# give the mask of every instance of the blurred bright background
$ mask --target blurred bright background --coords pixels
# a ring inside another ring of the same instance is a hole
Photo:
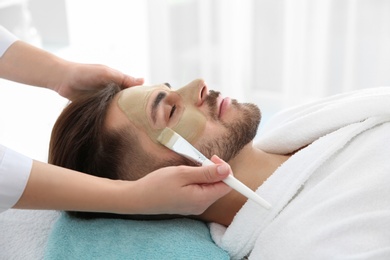
[[[258,104],[263,111],[264,121],[283,108],[342,92],[390,84],[390,1],[386,0],[182,0],[107,0],[0,0],[0,23],[23,40],[70,60],[86,63],[101,63],[138,77],[145,77],[147,84],[168,82],[176,89],[198,77],[204,78],[211,89],[220,90],[223,95]],[[0,79],[0,143],[38,160],[46,161],[51,128],[67,100],[48,90],[32,88]]]

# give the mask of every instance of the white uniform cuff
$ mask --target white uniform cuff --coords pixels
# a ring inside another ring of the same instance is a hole
[[[1,58],[3,54],[4,54],[11,44],[18,40],[18,38],[7,30],[4,27],[0,26],[0,58]]]
[[[0,145],[0,212],[4,211],[14,206],[18,201],[22,195],[27,184],[31,170],[32,166],[32,159],[25,156],[5,147]]]

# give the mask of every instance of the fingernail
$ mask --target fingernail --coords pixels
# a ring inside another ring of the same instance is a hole
[[[137,78],[134,80],[138,83],[142,84],[144,80],[143,78]]]
[[[222,164],[218,166],[217,169],[217,173],[220,175],[224,175],[229,172],[229,168],[228,165],[224,164]]]

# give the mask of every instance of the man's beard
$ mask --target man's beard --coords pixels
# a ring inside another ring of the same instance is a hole
[[[257,133],[257,131],[261,118],[261,113],[259,109],[256,105],[248,103],[239,103],[233,99],[231,103],[232,109],[236,110],[240,116],[236,122],[228,123],[220,121],[214,111],[218,111],[216,102],[219,92],[211,91],[210,92],[205,101],[210,106],[210,115],[212,119],[217,121],[227,129],[227,133],[212,140],[210,140],[205,144],[201,144],[200,151],[208,158],[215,154],[217,155],[225,161],[228,161],[236,156],[240,152],[242,148],[253,140]]]

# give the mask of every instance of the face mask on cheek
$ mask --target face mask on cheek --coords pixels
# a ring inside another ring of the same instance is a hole
[[[157,138],[163,129],[156,129],[152,127],[151,122],[149,122],[147,112],[146,114],[148,101],[152,92],[159,88],[155,86],[138,86],[136,87],[132,87],[122,91],[118,100],[118,106],[126,115],[131,122],[140,129],[144,129],[153,142],[158,143]],[[176,92],[182,97],[185,108],[178,122],[174,125],[167,125],[192,144],[197,141],[204,131],[206,123],[206,117],[192,104],[191,95],[188,95],[188,91],[180,90]]]
[[[203,133],[205,128],[206,123],[206,119],[204,115],[199,111],[192,106],[187,106],[184,111],[179,121],[175,126],[171,126],[171,129],[175,131],[185,139],[192,144],[196,142]]]

